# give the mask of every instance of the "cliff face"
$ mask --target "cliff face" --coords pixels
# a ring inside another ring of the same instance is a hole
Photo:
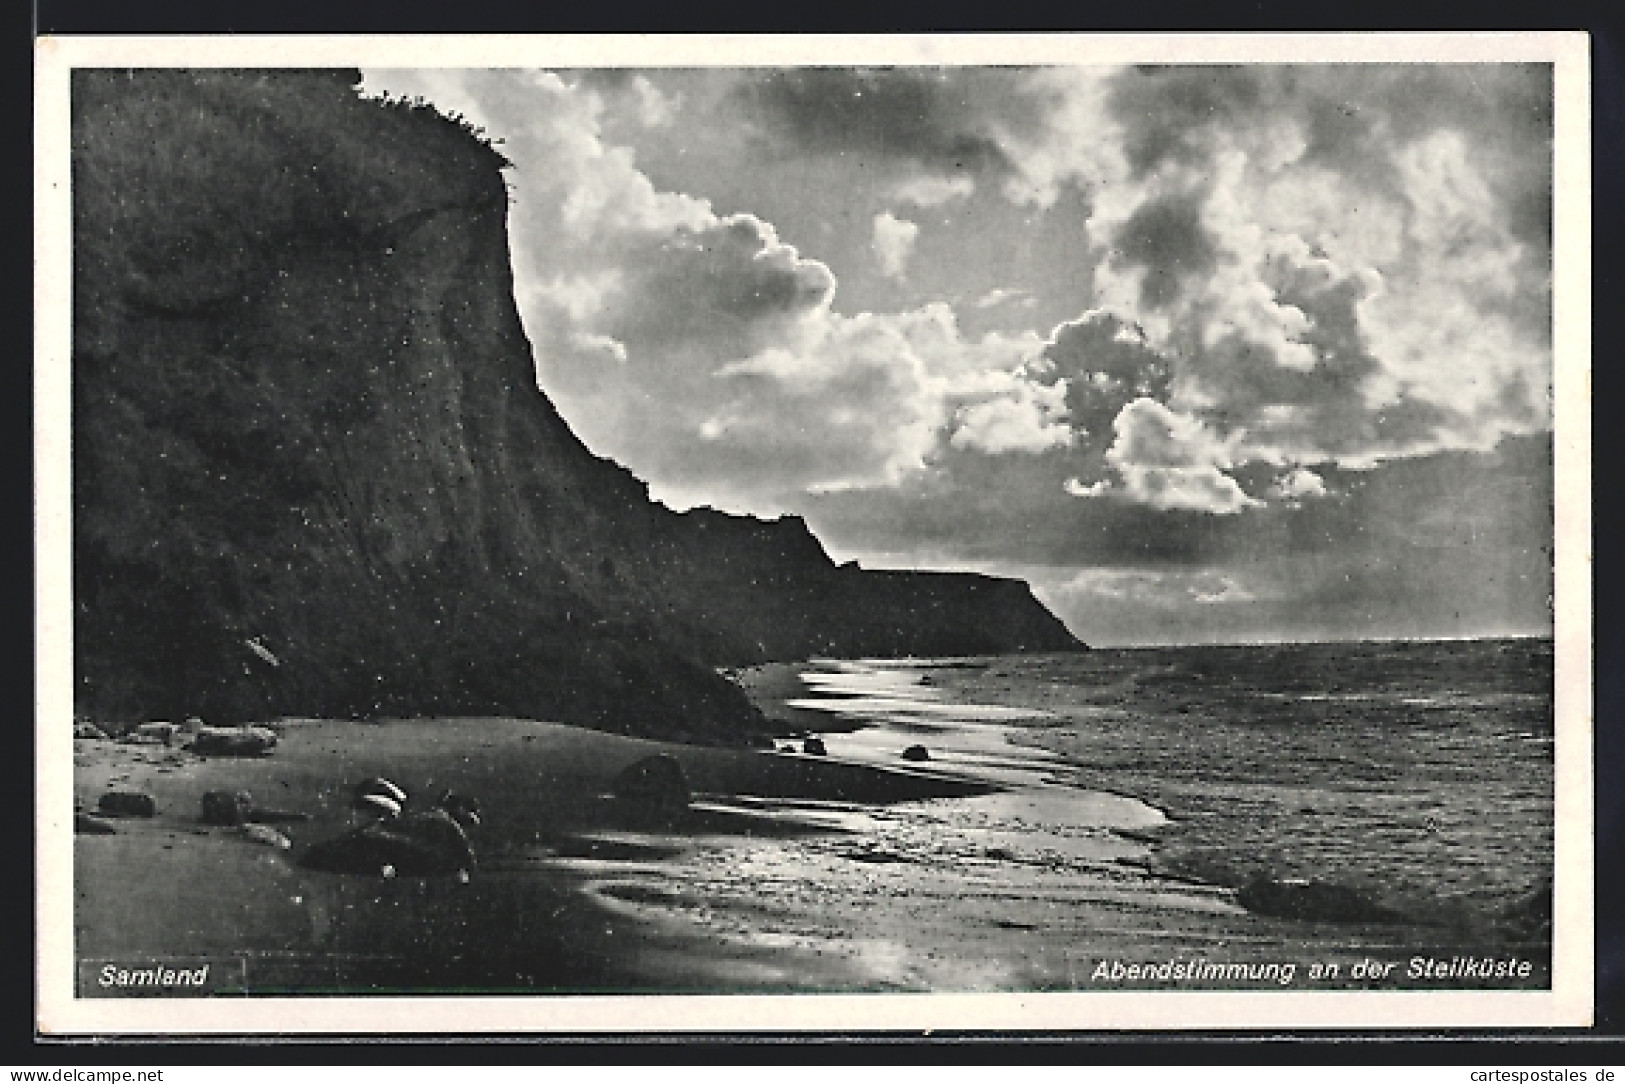
[[[679,515],[651,502],[640,480],[584,448],[535,386],[531,356],[513,301],[501,157],[464,128],[426,109],[357,99],[354,72],[118,72],[76,72],[74,93],[74,542],[78,711],[95,716],[254,718],[287,714],[513,713],[623,730],[700,737],[750,731],[757,713],[711,666],[799,656],[1069,649],[1080,645],[1017,583],[978,577],[867,573],[835,567],[799,519],[768,523],[704,510]]]

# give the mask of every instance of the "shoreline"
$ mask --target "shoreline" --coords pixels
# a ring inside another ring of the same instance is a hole
[[[1038,709],[1028,693],[1015,695],[1006,681],[1012,668],[1041,668],[1054,660],[1038,656],[998,656],[943,660],[908,659],[826,660],[798,668],[809,676],[799,697],[800,711],[817,710],[829,717],[829,750],[879,763],[904,742],[929,733],[935,719],[960,719],[1013,745],[1007,756],[988,758],[986,742],[964,744],[949,726],[941,729],[951,757],[974,760],[1017,790],[1039,790],[1059,784],[1071,788],[1074,804],[1087,803],[1089,795],[1113,796],[1154,812],[1154,823],[1106,826],[1114,835],[1145,846],[1143,855],[1119,857],[1118,865],[1138,867],[1149,881],[1223,893],[1284,942],[1333,944],[1338,939],[1435,954],[1479,951],[1522,952],[1543,960],[1533,989],[1550,976],[1550,937],[1531,932],[1551,887],[1535,881],[1490,895],[1433,897],[1426,886],[1409,882],[1396,866],[1384,875],[1362,862],[1346,874],[1333,866],[1330,877],[1286,851],[1247,853],[1239,837],[1225,847],[1213,833],[1233,819],[1214,813],[1178,775],[1157,782],[1120,754],[1096,762],[1057,751],[1047,734],[1079,734],[1091,729],[1089,716],[1066,710],[1063,700]],[[1293,842],[1313,846],[1306,836]]]
[[[1181,815],[1097,783],[1102,771],[1032,745],[1020,721],[1057,727],[1061,722],[968,701],[953,674],[999,678],[980,660],[825,660],[725,671],[786,735],[821,734],[831,755],[675,744],[523,719],[285,720],[273,755],[258,759],[201,758],[162,746],[75,740],[75,804],[88,807],[111,784],[153,795],[158,817],[117,822],[117,836],[75,836],[76,932],[83,984],[88,964],[210,959],[238,969],[236,986],[200,992],[268,995],[475,993],[773,993],[1110,989],[1096,973],[1101,962],[1170,954],[1236,964],[1276,960],[1461,955],[1467,946],[1447,930],[1281,922],[1243,908],[1235,885],[1170,869],[1160,856]],[[420,802],[446,786],[481,799],[487,821],[474,842],[482,863],[470,882],[312,873],[295,865],[304,848],[343,829],[351,785],[376,774],[395,780]],[[695,796],[688,810],[664,818],[635,810],[608,795],[618,770],[657,752],[677,758]],[[291,845],[280,850],[198,822],[203,790],[247,788],[261,805],[309,813],[309,821],[280,825]],[[900,757],[913,741],[931,749],[923,764]]]
[[[74,742],[75,808],[93,810],[105,790],[135,791],[153,796],[156,817],[115,819],[116,835],[75,835],[75,931],[82,996],[108,992],[85,988],[88,964],[157,959],[254,960],[254,992],[346,992],[430,985],[539,991],[624,984],[631,989],[684,981],[682,937],[638,918],[590,885],[621,872],[654,869],[698,838],[764,838],[830,830],[796,803],[875,805],[986,793],[992,788],[927,772],[883,769],[823,758],[660,742],[517,718],[370,721],[287,720],[275,725],[282,735],[271,755],[255,758],[202,757],[163,745],[80,739]],[[480,798],[486,822],[474,840],[482,865],[468,886],[433,878],[382,878],[309,871],[295,864],[306,847],[346,829],[350,787],[375,774],[395,780],[420,802],[448,787]],[[688,811],[656,818],[609,795],[616,772],[641,758],[663,753],[677,758],[696,797]],[[201,797],[208,790],[249,790],[258,805],[308,815],[308,820],[277,825],[289,846],[259,844],[238,829],[201,824]]]

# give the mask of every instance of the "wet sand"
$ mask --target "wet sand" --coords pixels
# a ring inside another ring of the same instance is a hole
[[[100,993],[88,977],[107,962],[136,967],[149,960],[201,960],[237,977],[213,992],[331,992],[422,989],[603,990],[704,986],[729,989],[791,980],[845,983],[839,961],[814,954],[788,969],[762,966],[755,947],[742,948],[733,959],[708,959],[692,932],[638,919],[598,884],[656,869],[695,838],[763,839],[825,830],[780,801],[875,803],[986,792],[987,787],[922,771],[890,771],[799,756],[666,744],[523,719],[446,719],[370,723],[302,720],[277,724],[282,736],[272,755],[259,758],[204,758],[168,747],[83,739],[75,742],[74,804],[93,811],[102,792],[117,789],[151,794],[158,816],[116,819],[117,834],[75,836],[75,936],[82,994]],[[480,798],[485,822],[476,839],[482,865],[467,885],[450,878],[386,878],[306,871],[295,862],[305,848],[348,827],[351,787],[374,774],[387,776],[422,802],[448,787]],[[692,809],[670,817],[630,808],[608,794],[616,771],[645,756],[663,752],[678,758],[698,796]],[[248,789],[257,806],[309,814],[309,820],[274,825],[290,843],[285,849],[251,840],[240,829],[203,825],[199,816],[204,791]]]
[[[1481,946],[1440,929],[1291,922],[1254,915],[1238,904],[1235,888],[1171,871],[1157,852],[1170,812],[1103,786],[1100,777],[1025,739],[1046,713],[956,696],[956,665],[825,662],[731,673],[788,736],[821,735],[830,755],[679,746],[518,719],[286,722],[274,755],[256,760],[205,759],[160,747],[76,741],[75,800],[85,809],[109,786],[152,793],[160,811],[153,821],[121,820],[119,835],[75,837],[76,939],[86,969],[106,960],[208,958],[238,977],[213,993],[494,992],[604,992],[1028,991],[1074,989],[1326,989],[1472,986],[1355,978],[1361,960],[1474,951]],[[478,796],[484,807],[480,868],[469,882],[310,873],[294,864],[303,848],[344,828],[351,786],[381,773],[425,799],[448,787]],[[667,819],[630,809],[607,794],[617,770],[656,751],[676,756],[697,793],[690,809]],[[292,845],[280,850],[197,820],[203,790],[248,788],[261,805],[310,812],[310,821],[282,826]],[[1102,978],[1102,966],[1191,962],[1295,966],[1290,979]],[[1310,983],[1309,963],[1338,964],[1338,974]],[[901,758],[912,743],[930,750],[923,764]]]
[[[816,660],[800,668],[799,686],[777,674],[767,683],[794,711],[825,716],[819,732],[832,757],[880,766],[897,765],[909,745],[925,745],[933,770],[994,782],[1005,789],[991,796],[849,811],[849,823],[879,853],[869,878],[855,878],[850,854],[816,837],[775,843],[773,852],[787,852],[784,898],[764,927],[812,914],[856,940],[867,940],[872,979],[892,988],[943,990],[1150,989],[1267,989],[1540,988],[1550,983],[1549,945],[1515,943],[1440,911],[1397,924],[1290,920],[1250,912],[1238,899],[1239,880],[1209,877],[1170,857],[1170,839],[1206,836],[1198,819],[1133,772],[1113,772],[1041,744],[1034,738],[1073,732],[1080,724],[1066,712],[1022,698],[989,695],[1009,659],[960,660]],[[1157,979],[1123,982],[1099,974],[1101,965],[1180,962],[1295,966],[1291,981]],[[1532,965],[1525,982],[1407,976],[1411,958],[1518,957]],[[715,900],[728,894],[728,882],[698,869],[679,879]],[[1358,965],[1374,960],[1391,967],[1379,978]],[[823,897],[809,901],[806,882],[817,885]],[[772,893],[755,890],[762,907]],[[1311,964],[1326,970],[1310,981]]]

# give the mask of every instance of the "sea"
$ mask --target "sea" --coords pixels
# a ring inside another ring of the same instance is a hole
[[[948,659],[818,659],[797,668],[798,687],[765,706],[790,723],[781,751],[807,757],[806,738],[820,739],[828,757],[983,780],[999,788],[984,796],[882,805],[731,799],[823,829],[756,839],[699,839],[664,867],[657,886],[624,875],[597,885],[603,904],[709,931],[718,960],[750,965],[718,972],[755,988],[892,990],[1549,988],[1549,896],[1554,850],[1553,642],[1547,637],[1496,640],[1158,647]],[[827,954],[842,966],[812,966]]]

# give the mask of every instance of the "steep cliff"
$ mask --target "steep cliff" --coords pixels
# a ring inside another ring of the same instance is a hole
[[[78,711],[95,716],[513,713],[614,729],[694,737],[740,736],[757,726],[755,709],[710,667],[823,652],[841,655],[1071,649],[1080,646],[1020,583],[970,576],[870,573],[835,566],[799,519],[765,522],[704,510],[678,514],[652,502],[638,478],[587,451],[535,386],[531,352],[515,309],[505,229],[507,198],[500,155],[472,132],[426,108],[358,99],[355,72],[76,72],[73,88],[75,621]]]

